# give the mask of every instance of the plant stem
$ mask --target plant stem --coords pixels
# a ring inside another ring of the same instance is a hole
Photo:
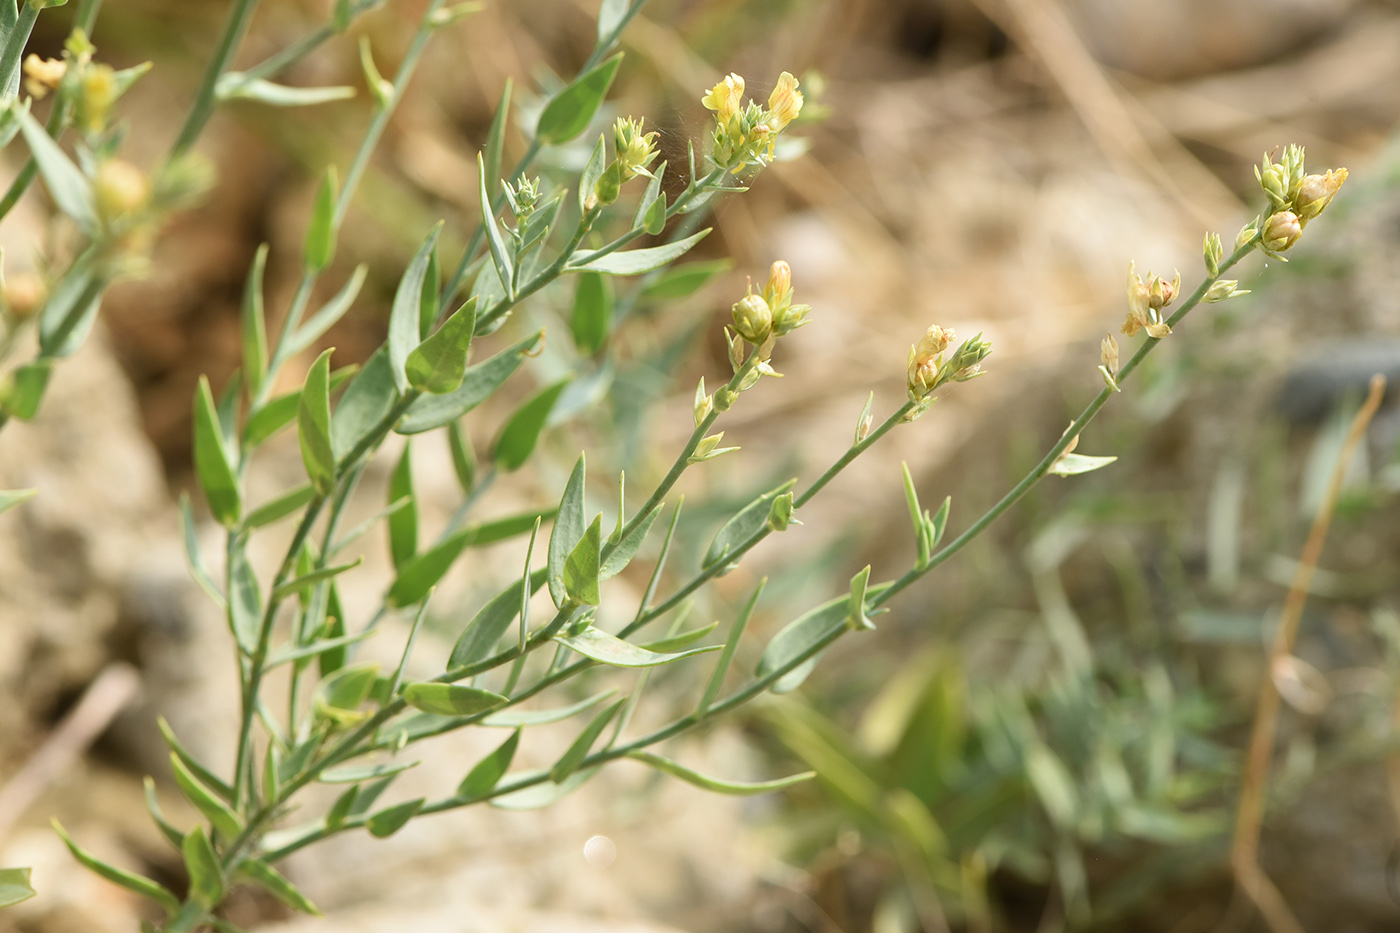
[[[304,58],[324,43],[338,34],[331,24],[327,23],[310,32],[262,62],[245,70],[244,75],[251,80],[270,78]],[[382,0],[362,0],[351,7],[350,16],[352,21],[362,13],[376,5]]]
[[[24,49],[27,44],[38,16],[38,7],[26,2],[21,4],[17,23],[9,35],[0,56],[0,91],[6,92],[5,96],[9,98],[8,90],[16,75]]]
[[[216,93],[218,80],[230,65],[247,30],[259,0],[235,0],[217,45],[216,50],[205,72],[194,102],[170,154],[171,158],[181,155],[191,147],[204,128],[216,104]]]

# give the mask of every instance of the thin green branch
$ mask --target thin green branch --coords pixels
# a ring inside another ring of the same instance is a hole
[[[216,50],[207,67],[190,111],[170,154],[172,158],[186,152],[199,136],[217,104],[217,82],[230,65],[245,35],[259,0],[235,0],[217,44]]]

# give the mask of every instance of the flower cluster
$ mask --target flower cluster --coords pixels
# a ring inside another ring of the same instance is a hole
[[[1261,164],[1255,167],[1255,174],[1270,203],[1270,213],[1263,225],[1260,241],[1264,249],[1272,254],[1282,253],[1297,242],[1308,222],[1322,213],[1348,177],[1347,168],[1329,170],[1322,174],[1305,174],[1304,148],[1290,144],[1278,162],[1273,162],[1268,153],[1264,154]]]
[[[751,281],[745,297],[732,306],[732,318],[735,330],[745,341],[756,346],[762,345],[771,337],[785,336],[808,322],[809,305],[792,303],[793,291],[790,265],[779,259],[772,264],[769,277],[760,294],[753,294]]]
[[[737,74],[730,74],[712,88],[702,99],[702,104],[716,114],[716,126],[712,135],[710,157],[715,165],[736,173],[750,165],[763,166],[773,161],[776,138],[800,113],[804,99],[798,88],[798,81],[791,73],[783,72],[768,99],[766,109],[751,99],[747,104],[743,103],[745,80]]]
[[[981,363],[991,352],[991,344],[979,334],[961,344],[951,356],[945,359],[944,353],[956,338],[954,330],[933,325],[909,351],[907,365],[907,389],[911,401],[925,402],[937,388],[949,382],[965,382],[982,374]]]
[[[614,125],[614,138],[617,162],[623,183],[639,174],[651,177],[648,167],[658,154],[655,143],[659,134],[655,132],[644,132],[645,118],[634,120],[630,118],[619,118]]]
[[[1147,283],[1135,271],[1135,263],[1130,262],[1127,280],[1128,314],[1120,332],[1129,337],[1135,336],[1140,330],[1146,330],[1149,336],[1160,339],[1170,334],[1171,329],[1161,315],[1163,309],[1172,303],[1180,289],[1180,273],[1169,282],[1149,272]]]

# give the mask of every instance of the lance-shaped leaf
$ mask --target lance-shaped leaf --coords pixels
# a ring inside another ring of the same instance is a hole
[[[405,702],[417,709],[433,714],[447,716],[470,716],[493,709],[508,702],[507,698],[485,690],[464,685],[432,682],[416,682],[408,685],[403,692]]]
[[[595,190],[598,182],[603,175],[607,162],[605,136],[601,134],[581,174],[578,189],[578,201],[581,213],[585,214],[596,205],[597,199]]]
[[[371,765],[358,765],[327,769],[320,774],[317,779],[320,783],[333,784],[355,783],[372,780],[382,782],[386,787],[389,779],[402,772],[417,766],[420,762],[411,760],[388,762]],[[372,799],[366,799],[366,787],[359,789],[359,798],[351,809],[352,814],[358,809],[362,812],[372,805]]]
[[[476,298],[471,298],[438,329],[410,353],[405,367],[410,384],[417,389],[437,396],[454,392],[462,385],[475,324]]]
[[[513,261],[500,231],[487,187],[487,183],[482,155],[478,152],[479,192],[481,220],[494,266],[505,296],[509,300],[514,298],[513,269]]]
[[[547,104],[541,114],[536,129],[536,136],[542,144],[557,145],[575,138],[589,125],[610,88],[622,56],[618,54],[608,59],[576,78]]]
[[[531,455],[546,424],[553,407],[570,380],[566,378],[543,389],[524,403],[508,420],[499,434],[493,449],[493,459],[498,468],[507,472],[513,471],[524,465]]]
[[[398,396],[387,349],[379,349],[364,365],[347,388],[336,407],[331,427],[332,445],[337,459],[345,457],[353,449],[390,413]]]
[[[173,893],[158,882],[108,864],[77,845],[55,818],[51,825],[74,857],[87,868],[105,879],[139,895],[154,901],[161,905],[172,916],[180,909],[180,903]]]
[[[194,456],[197,476],[212,513],[219,522],[229,528],[237,526],[241,511],[241,491],[232,455],[225,444],[214,401],[207,378],[201,375],[194,402]]]
[[[520,583],[513,581],[484,605],[467,624],[454,645],[447,666],[448,671],[471,665],[488,657],[520,612],[522,604]],[[531,575],[530,592],[535,592],[544,581],[546,574],[537,572]]]
[[[93,287],[100,284],[97,265],[93,252],[89,251],[79,256],[61,279],[45,302],[39,314],[40,347],[43,355],[58,358],[70,356],[82,345],[93,325],[100,304],[101,290]]]
[[[631,276],[646,273],[663,267],[686,253],[709,233],[711,229],[707,228],[684,239],[661,246],[600,254],[596,252],[576,254],[568,263],[568,271],[591,271],[609,275]]]
[[[15,106],[11,103],[9,108],[24,136],[55,205],[88,233],[93,233],[97,227],[97,217],[93,192],[88,180],[26,108]]]
[[[506,741],[486,757],[476,764],[457,788],[456,797],[463,801],[479,800],[494,790],[509,768],[517,748],[522,730],[517,728]]]
[[[597,605],[601,602],[599,587],[601,544],[601,514],[598,514],[568,556],[562,569],[562,579],[567,599],[578,604]]]
[[[185,835],[182,847],[183,860],[190,880],[188,895],[189,900],[207,910],[221,903],[226,892],[226,885],[221,864],[202,825],[197,825]]]
[[[571,320],[571,329],[576,346],[583,355],[590,356],[596,353],[603,347],[611,330],[612,322],[612,302],[604,277],[599,273],[586,272],[579,274]]]
[[[628,757],[708,791],[731,796],[748,796],[773,792],[811,779],[816,776],[816,771],[809,771],[774,780],[759,782],[735,782],[709,777],[684,766],[673,760],[645,751],[636,751],[628,753]]]
[[[660,212],[662,224],[664,225],[666,205],[661,183],[667,165],[663,162],[652,174],[633,220],[632,226],[647,229],[648,234],[652,232],[648,227],[649,221],[653,219],[653,212],[658,202],[660,203]]]
[[[397,433],[414,434],[436,429],[457,420],[489,397],[518,369],[525,357],[532,354],[542,339],[542,331],[536,333],[479,364],[467,368],[460,386],[454,391],[441,395],[425,395],[416,400],[396,428]]]
[[[490,800],[491,806],[501,809],[519,811],[539,809],[553,805],[582,786],[598,772],[599,766],[578,770],[561,783],[546,781]],[[537,776],[544,776],[541,771]]]
[[[418,518],[416,502],[413,498],[412,463],[412,443],[405,443],[403,453],[390,479],[388,498],[389,503],[407,499],[406,503],[389,513],[387,524],[392,562],[396,571],[401,572],[406,564],[416,555],[418,546]]]
[[[264,275],[269,246],[264,242],[258,247],[246,280],[241,311],[241,326],[243,369],[246,375],[249,398],[256,398],[259,394],[267,371],[268,351],[264,302]]]
[[[554,513],[552,509],[525,513],[460,530],[405,564],[386,596],[387,601],[392,608],[413,605],[425,597],[467,547],[484,545],[530,531],[536,518],[549,517]]]
[[[216,96],[219,101],[247,100],[275,107],[290,107],[313,106],[353,98],[357,92],[350,86],[299,87],[278,84],[261,78],[251,78],[241,72],[227,72],[220,76],[216,86]]]
[[[722,645],[709,646],[671,653],[660,653],[632,644],[591,626],[579,635],[555,635],[555,641],[593,660],[612,666],[634,668],[650,667],[674,662],[687,657],[722,650]]]
[[[0,870],[0,908],[8,907],[32,898],[36,893],[30,884],[30,868],[7,868]]]
[[[246,555],[246,537],[240,537],[230,551],[228,614],[230,629],[239,648],[250,657],[255,652],[260,634],[262,611],[261,589]]]
[[[36,488],[16,490],[0,490],[0,514],[31,498],[38,493]]]
[[[612,696],[617,691],[607,690],[574,704],[560,708],[541,710],[526,710],[512,709],[494,713],[482,720],[479,725],[495,728],[520,728],[553,723],[569,718],[594,706]]]
[[[569,556],[582,538],[587,526],[584,501],[584,492],[586,481],[586,455],[581,453],[566,484],[556,515],[549,542],[548,555],[549,584],[551,596],[556,606],[562,607],[567,599],[563,576],[564,566]]]
[[[188,770],[179,756],[172,752],[170,756],[170,760],[176,783],[184,795],[205,817],[226,840],[231,840],[237,837],[243,828],[242,822],[234,811]]]
[[[657,236],[663,232],[667,218],[667,202],[664,192],[660,192],[655,200],[651,201],[642,217],[641,227],[650,235]]]
[[[309,371],[301,393],[298,409],[298,431],[302,455],[306,470],[313,486],[319,495],[328,495],[333,487],[336,473],[336,460],[330,433],[331,423],[329,399],[329,362],[333,349],[327,349],[315,361]]]
[[[42,398],[47,386],[52,367],[52,361],[48,359],[39,359],[15,369],[0,382],[0,411],[7,416],[23,421],[32,420],[38,412]]]
[[[296,911],[314,916],[323,916],[317,907],[287,879],[267,862],[254,858],[247,858],[239,863],[236,872],[240,877],[259,886],[285,905]]]
[[[1078,475],[1100,469],[1116,461],[1117,456],[1093,456],[1068,453],[1063,455],[1053,463],[1048,472],[1055,475],[1064,476]]]
[[[319,273],[329,265],[334,255],[336,235],[335,224],[335,210],[338,186],[335,166],[329,165],[319,185],[310,223],[303,248],[303,259],[305,267],[312,272]]]
[[[421,294],[433,252],[443,225],[440,221],[430,232],[418,249],[400,281],[393,301],[389,326],[388,354],[395,385],[400,393],[406,393],[411,388],[406,371],[407,360],[421,340]]]
[[[718,530],[702,562],[702,568],[707,569],[725,560],[729,554],[747,542],[767,525],[772,501],[778,496],[791,490],[797,482],[793,479],[774,489],[762,494],[739,511]]]
[[[847,623],[853,629],[873,630],[875,626],[866,615],[866,592],[871,569],[869,564],[859,572],[850,581],[850,593],[848,602]]]
[[[661,505],[659,503],[638,525],[625,535],[605,557],[600,572],[600,579],[605,580],[609,579],[625,569],[642,545],[654,523],[660,514]]]
[[[424,285],[421,290],[419,318],[421,339],[426,340],[436,324],[440,306],[441,272],[436,247],[430,255],[429,263],[425,275]]]
[[[597,21],[597,42],[602,43],[608,40],[625,18],[630,6],[630,0],[601,0]]]
[[[288,338],[280,353],[282,359],[289,359],[307,349],[347,313],[357,297],[366,279],[368,266],[360,263],[339,291],[334,295]]]
[[[190,752],[184,748],[164,717],[157,717],[157,727],[170,750],[177,755],[189,771],[197,777],[202,784],[217,793],[223,800],[230,802],[234,799],[231,787],[198,762]]]
[[[403,827],[425,804],[427,798],[419,798],[389,807],[376,813],[369,818],[367,825],[370,834],[376,838],[387,838]]]
[[[513,79],[507,77],[483,147],[483,175],[494,184],[501,174],[501,163],[504,141],[504,133],[508,118],[513,87]]]
[[[677,300],[688,296],[698,291],[716,278],[728,272],[734,266],[731,259],[720,259],[687,263],[668,270],[642,290],[641,297],[650,300]]]
[[[800,686],[816,665],[821,650],[847,628],[848,597],[844,596],[823,604],[792,621],[777,633],[765,648],[756,670],[756,677],[763,679],[791,667],[769,689],[778,694],[790,692]],[[795,661],[810,654],[805,661],[792,668]]]
[[[301,388],[268,400],[264,405],[251,411],[244,428],[244,444],[249,449],[257,447],[295,421],[300,403]],[[330,389],[332,393],[359,372],[360,366],[352,364],[332,371],[330,375]]]
[[[340,723],[353,723],[363,718],[364,714],[358,712],[358,708],[369,696],[379,672],[379,665],[371,661],[344,667],[324,677],[317,687],[313,697],[313,706],[318,716]]]
[[[313,499],[315,495],[315,489],[309,484],[304,484],[256,508],[243,519],[244,529],[252,529],[274,523],[294,513]]]
[[[761,579],[750,598],[742,609],[732,625],[723,649],[709,680],[697,710],[697,715],[702,715],[709,709],[721,690],[731,665],[736,650],[756,606],[766,586],[767,577]]]
[[[280,600],[296,594],[303,593],[310,588],[327,581],[347,571],[359,566],[363,561],[363,556],[354,561],[342,564],[311,569],[284,583],[274,589],[274,599]]]
[[[649,651],[664,654],[681,651],[698,641],[702,639],[718,627],[718,620],[703,627],[667,636],[640,646]],[[718,650],[721,646],[715,646],[707,650]],[[682,613],[689,610],[682,608]]]
[[[577,771],[587,756],[597,738],[627,702],[626,697],[616,701],[597,715],[585,728],[550,770],[550,779],[557,784],[563,782]]]
[[[214,582],[203,561],[201,551],[199,547],[195,522],[188,494],[181,493],[179,504],[182,534],[188,564],[192,577],[202,590],[222,609],[226,606],[225,598]]]

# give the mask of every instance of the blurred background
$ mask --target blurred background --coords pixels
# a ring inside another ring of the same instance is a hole
[[[1387,0],[652,0],[622,38],[626,54],[606,115],[646,116],[673,166],[709,125],[698,98],[722,75],[737,71],[760,100],[784,69],[803,80],[807,153],[762,172],[748,193],[722,201],[694,260],[730,260],[700,292],[630,324],[601,410],[549,435],[554,464],[501,488],[501,512],[552,500],[580,446],[640,478],[656,474],[688,434],[694,380],[729,372],[719,328],[746,282],[784,258],[814,321],[779,346],[779,371],[728,416],[725,440],[745,447],[688,482],[714,519],[788,475],[814,476],[845,447],[869,391],[884,412],[903,401],[906,348],[933,322],[993,340],[987,377],[954,388],[917,424],[898,430],[693,612],[727,620],[763,574],[773,576],[754,631],[765,636],[870,563],[881,580],[903,573],[914,556],[899,473],[907,461],[927,508],[952,496],[950,531],[959,532],[1030,468],[1099,388],[1098,340],[1122,324],[1126,264],[1199,281],[1201,234],[1217,230],[1227,244],[1262,205],[1250,165],[1280,144],[1306,145],[1310,171],[1346,165],[1352,180],[1283,263],[1254,257],[1237,270],[1248,297],[1195,311],[1081,439],[1079,452],[1120,457],[1105,471],[1046,482],[965,552],[901,598],[876,632],[842,641],[798,694],[773,699],[678,748],[686,762],[753,778],[813,767],[819,781],[739,804],[620,765],[552,811],[467,813],[417,822],[399,836],[299,854],[288,871],[330,917],[301,921],[250,893],[231,907],[231,922],[273,930],[838,932],[1266,930],[1233,896],[1227,857],[1245,743],[1278,613],[1351,413],[1373,371],[1400,378],[1400,6]],[[190,478],[190,397],[201,372],[219,389],[238,363],[238,305],[253,250],[269,241],[269,309],[286,308],[314,188],[327,162],[345,164],[367,118],[364,97],[305,110],[225,106],[199,145],[220,176],[207,203],[171,222],[147,277],[109,293],[98,338],[56,376],[38,422],[6,428],[0,487],[39,486],[41,496],[0,520],[0,780],[19,772],[102,672],[138,670],[140,691],[76,763],[22,795],[0,790],[0,863],[33,865],[40,897],[0,916],[0,927],[29,931],[132,930],[141,906],[76,867],[46,825],[54,814],[88,847],[180,888],[180,866],[144,813],[140,776],[163,771],[156,713],[217,762],[227,757],[236,695],[223,625],[187,580],[174,503]],[[1384,408],[1352,470],[1303,620],[1272,779],[1260,861],[1307,930],[1364,933],[1400,929],[1400,693],[1400,417]],[[436,38],[382,145],[342,234],[328,290],[366,261],[371,277],[354,311],[324,339],[340,365],[365,358],[381,340],[395,282],[424,229],[443,216],[454,255],[476,214],[475,156],[508,77],[517,99],[505,165],[524,151],[534,93],[570,78],[592,49],[597,0],[496,1]],[[170,145],[226,9],[223,1],[128,0],[104,7],[94,39],[104,62],[157,65],[124,102],[130,159],[150,167]],[[329,2],[287,0],[261,8],[239,61],[257,62],[326,19]],[[393,0],[358,24],[386,74],[402,54],[422,3]],[[23,266],[48,233],[50,207],[38,185],[0,232],[8,262]],[[348,37],[294,68],[288,83],[361,85],[357,49]],[[459,570],[446,604],[467,611],[519,562],[508,549]],[[444,450],[418,459],[420,490],[446,514],[458,493]],[[294,441],[274,448],[260,490],[284,489],[302,471]],[[543,294],[520,318],[567,332],[568,292]],[[42,17],[32,50],[57,55],[68,25],[63,10]],[[516,398],[568,364],[556,351],[535,362]],[[587,152],[548,153],[544,172],[577,170]],[[478,748],[448,747],[435,768],[470,767]],[[467,425],[483,448],[506,407]],[[694,562],[709,538],[699,530],[677,557]],[[683,700],[685,680],[657,694]]]

